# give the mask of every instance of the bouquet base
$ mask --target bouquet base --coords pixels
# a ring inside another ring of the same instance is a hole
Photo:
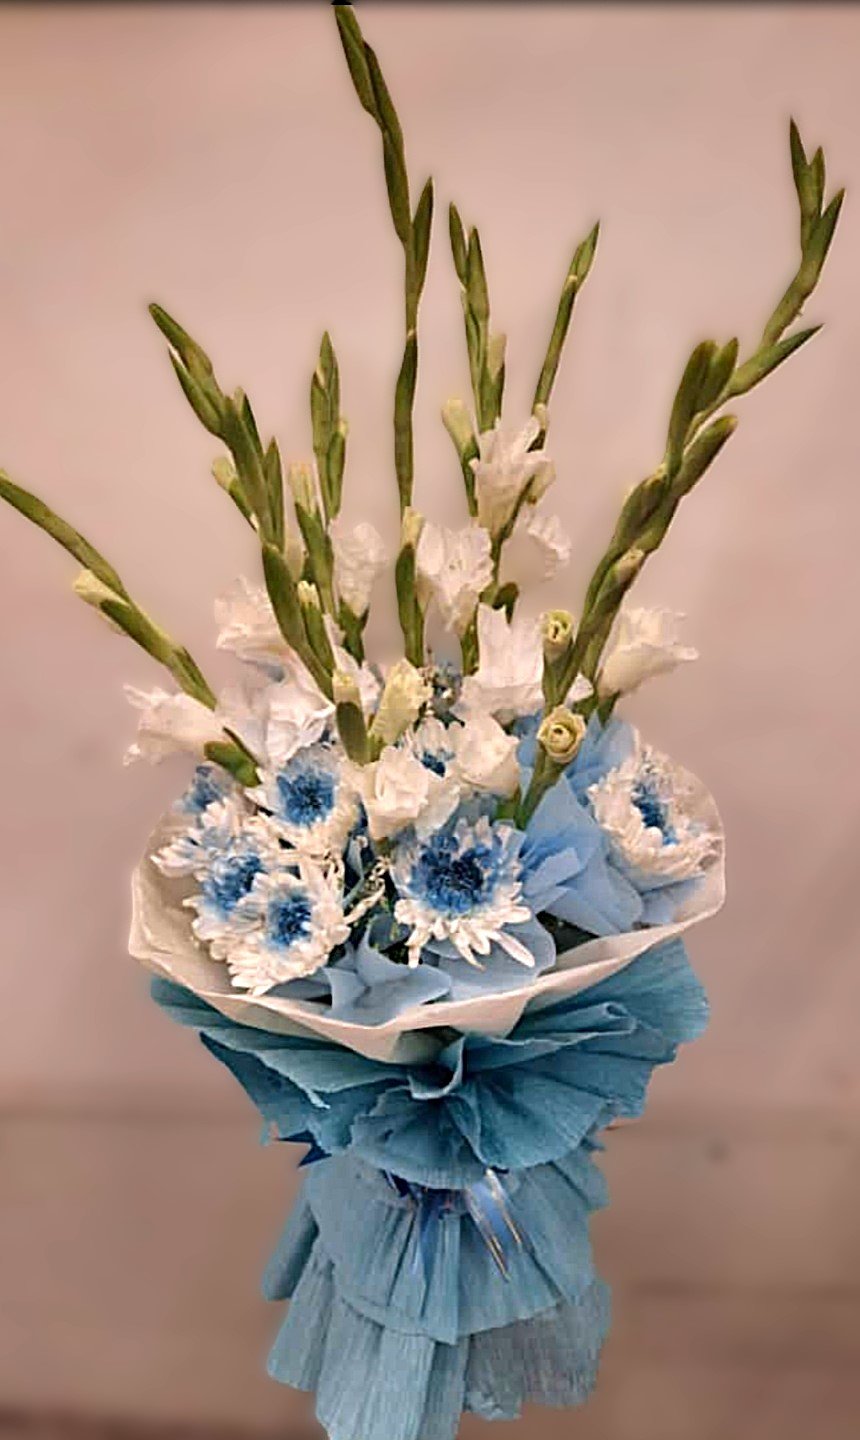
[[[422,1259],[421,1204],[398,1195],[382,1174],[360,1164],[340,1159],[321,1161],[308,1176],[301,1199],[291,1216],[264,1278],[266,1298],[292,1301],[267,1363],[273,1379],[317,1394],[316,1414],[332,1440],[454,1440],[463,1410],[488,1419],[514,1419],[527,1401],[558,1407],[582,1403],[592,1390],[609,1321],[609,1292],[587,1264],[584,1276],[577,1214],[587,1217],[588,1200],[557,1166],[543,1166],[519,1178],[510,1206],[528,1239],[515,1248],[504,1271],[496,1263],[469,1214],[455,1204],[439,1219],[432,1254]],[[568,1207],[558,1215],[557,1229],[574,1237],[571,1271],[575,1265],[580,1292],[571,1298],[559,1297],[559,1263],[566,1252],[563,1237],[543,1257],[554,1273],[551,1281],[534,1252],[529,1220],[553,1204],[566,1189]]]

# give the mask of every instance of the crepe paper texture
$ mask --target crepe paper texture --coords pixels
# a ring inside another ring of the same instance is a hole
[[[577,611],[537,606],[533,588],[565,570],[573,545],[546,500],[557,476],[549,441],[550,405],[575,305],[596,259],[598,225],[574,248],[528,415],[503,421],[507,341],[494,327],[481,237],[450,205],[447,232],[463,313],[471,398],[449,398],[441,410],[465,504],[463,525],[446,529],[416,507],[414,433],[420,311],[434,215],[433,181],[412,193],[402,126],[376,56],[349,5],[334,5],[333,15],[356,97],[380,134],[387,199],[403,268],[404,330],[393,404],[393,476],[401,522],[393,546],[365,521],[345,521],[347,437],[337,357],[326,332],[310,380],[309,454],[284,466],[277,440],[264,441],[245,391],[222,389],[209,355],[159,304],[150,307],[186,401],[219,446],[212,475],[255,536],[260,575],[239,580],[216,602],[217,646],[237,657],[236,681],[217,694],[188,650],[145,612],[101,552],[42,501],[0,471],[0,497],[55,539],[81,566],[74,592],[167,671],[170,689],[128,690],[139,719],[128,761],[186,757],[182,794],[159,824],[133,877],[130,952],[151,971],[154,1000],[235,1075],[263,1117],[266,1135],[303,1146],[304,1186],[266,1273],[265,1294],[291,1303],[269,1359],[274,1379],[316,1392],[317,1413],[332,1440],[453,1440],[463,1410],[491,1419],[515,1417],[526,1401],[576,1405],[590,1393],[609,1320],[608,1292],[593,1268],[588,1217],[606,1199],[596,1156],[605,1126],[642,1113],[650,1073],[703,1030],[707,1008],[680,936],[718,910],[725,896],[723,825],[705,785],[638,734],[623,712],[638,687],[696,659],[672,610],[633,607],[628,592],[667,534],[680,504],[710,468],[738,423],[729,409],[816,333],[794,325],[817,285],[838,220],[843,192],[827,200],[823,151],[808,155],[792,122],[789,153],[800,218],[798,265],[746,357],[734,338],[697,344],[682,370],[658,463],[627,495]],[[370,655],[365,642],[373,592],[386,582],[401,626],[402,653]]]

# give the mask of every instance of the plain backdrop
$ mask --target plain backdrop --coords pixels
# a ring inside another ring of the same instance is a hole
[[[700,661],[638,695],[628,711],[654,741],[703,777],[719,800],[728,836],[728,905],[689,944],[714,1003],[711,1031],[656,1087],[688,1103],[845,1108],[858,1099],[858,1057],[858,534],[860,530],[860,139],[860,12],[848,6],[362,5],[359,11],[402,113],[414,193],[430,172],[437,182],[437,224],[421,318],[416,503],[437,519],[457,519],[463,507],[458,467],[438,414],[445,397],[467,392],[462,326],[444,219],[449,199],[482,231],[495,326],[508,333],[508,422],[524,421],[571,250],[598,217],[603,222],[596,264],[580,298],[552,406],[549,444],[559,475],[550,501],[574,538],[574,561],[545,597],[575,610],[625,491],[660,459],[672,393],[692,344],[709,335],[751,347],[797,260],[797,216],[788,158],[788,116],[795,113],[809,149],[825,144],[829,188],[845,182],[849,195],[824,278],[804,320],[827,322],[820,336],[737,408],[741,426],[647,568],[636,598],[680,609]],[[207,470],[217,450],[184,403],[145,303],[158,298],[210,351],[225,387],[241,383],[287,459],[309,456],[308,384],[323,327],[335,338],[349,431],[345,512],[395,534],[390,412],[402,327],[401,256],[387,213],[377,132],[353,96],[327,4],[10,7],[0,9],[0,318],[0,464],[82,529],[114,561],[131,589],[220,683],[230,667],[214,650],[213,599],[237,573],[258,574],[252,539]],[[145,977],[125,955],[131,869],[157,816],[183,783],[183,766],[122,768],[134,721],[121,687],[162,683],[157,668],[68,593],[75,566],[42,535],[7,510],[0,513],[0,757],[0,1109],[10,1112],[213,1113],[240,1103],[212,1064],[147,1002]],[[381,583],[375,603],[391,609],[391,590]]]

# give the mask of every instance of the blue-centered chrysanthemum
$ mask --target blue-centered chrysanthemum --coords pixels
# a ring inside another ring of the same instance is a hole
[[[246,923],[239,905],[249,894],[258,877],[282,866],[286,853],[272,824],[263,816],[245,816],[227,832],[223,827],[216,832],[218,844],[211,844],[195,871],[198,888],[184,903],[196,912],[192,927],[198,939],[207,944],[213,959],[223,960],[228,954],[237,934]],[[214,806],[205,813],[208,819]]]
[[[410,931],[407,941],[410,964],[417,965],[424,949],[447,958],[458,957],[476,967],[496,949],[527,967],[535,968],[536,959],[531,928],[535,923],[531,910],[523,901],[518,853],[521,838],[512,827],[482,818],[472,823],[464,819],[446,826],[424,840],[413,839],[399,847],[391,873],[399,896],[395,906],[395,918]],[[529,927],[525,933],[517,933],[517,927]]]
[[[197,766],[189,786],[174,807],[178,813],[199,816],[212,804],[225,799],[236,787],[227,772],[211,764]]]
[[[301,749],[279,768],[262,772],[261,784],[251,792],[251,798],[270,813],[282,837],[293,847],[305,854],[341,853],[358,818],[358,805],[354,789],[340,755],[329,745],[318,743]]]
[[[651,924],[670,920],[674,917],[673,887],[685,887],[674,892],[678,897],[686,892],[691,882],[699,880],[716,851],[717,839],[700,817],[691,812],[689,778],[650,747],[639,746],[633,754],[589,788],[589,798],[594,817],[609,839],[614,861],[646,901],[646,918]]]
[[[339,888],[320,866],[305,858],[298,862],[295,870],[259,871],[236,907],[237,924],[225,956],[233,984],[256,995],[291,980],[310,975],[325,964],[333,950],[348,938],[349,928],[345,921]]]

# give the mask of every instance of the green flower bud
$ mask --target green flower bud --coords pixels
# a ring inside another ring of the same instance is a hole
[[[313,513],[316,509],[316,497],[313,471],[307,463],[293,463],[288,467],[287,476],[287,482],[295,504],[309,514]]]
[[[558,767],[565,767],[572,762],[579,750],[586,732],[586,723],[583,716],[574,713],[565,706],[558,706],[545,716],[538,731],[538,741],[550,760]]]
[[[460,399],[455,397],[448,400],[442,408],[443,423],[461,457],[465,454],[476,454],[477,450],[471,417],[465,403]]]

